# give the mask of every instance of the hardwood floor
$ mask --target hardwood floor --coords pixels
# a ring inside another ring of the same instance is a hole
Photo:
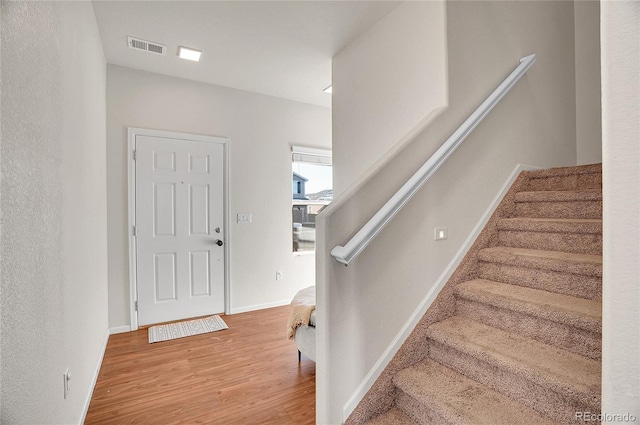
[[[299,425],[315,424],[315,363],[303,357],[300,364],[297,359],[297,349],[294,342],[286,339],[286,324],[290,307],[286,306],[223,317],[230,329],[171,341],[149,344],[146,330],[114,335],[110,337],[85,424],[258,424]]]

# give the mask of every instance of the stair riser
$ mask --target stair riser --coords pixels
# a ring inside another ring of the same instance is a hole
[[[489,364],[484,361],[434,341],[430,340],[429,357],[454,370],[470,378],[482,383],[499,392],[555,420],[565,423],[575,423],[575,412],[580,411],[598,412],[600,408],[599,401],[595,400],[591,403],[580,402],[523,378],[508,371]]]
[[[501,247],[507,250],[523,251],[518,255],[498,250],[491,252],[491,248],[479,251],[477,258],[481,261],[492,263],[503,264],[525,268],[535,269],[588,276],[602,277],[602,256],[596,256],[583,254],[561,253],[558,255],[549,257],[541,256],[536,256],[534,251],[519,248]]]
[[[601,254],[602,250],[602,236],[597,234],[561,233],[518,231],[503,231],[499,231],[498,243],[503,246],[532,249],[596,255]]]
[[[533,269],[497,263],[492,263],[480,261],[478,264],[478,277],[484,279],[538,289],[545,290],[551,292],[589,299],[597,300],[601,300],[602,288],[602,280],[600,277],[566,273],[546,270]]]
[[[517,202],[515,205],[515,215],[518,217],[543,218],[591,219],[602,219],[602,201],[577,201],[575,202]]]
[[[454,422],[449,421],[445,418],[429,409],[429,407],[419,402],[412,397],[401,390],[397,390],[396,399],[396,407],[406,415],[420,425],[458,425]]]
[[[601,334],[572,326],[554,322],[543,318],[536,317],[522,313],[493,306],[475,301],[458,298],[456,304],[456,314],[509,332],[518,333],[527,337],[597,360],[601,359]]]
[[[542,178],[531,178],[528,184],[527,190],[531,191],[570,190],[602,189],[602,173],[591,173],[589,174],[583,174],[563,176],[557,176]]]

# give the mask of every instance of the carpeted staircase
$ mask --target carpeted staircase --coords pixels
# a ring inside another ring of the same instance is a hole
[[[599,164],[522,173],[516,192],[504,199],[489,223],[491,227],[484,236],[487,242],[468,255],[475,270],[451,289],[455,302],[455,314],[427,326],[428,352],[420,356],[422,360],[393,374],[394,400],[390,410],[366,422],[370,425],[421,424],[531,424],[576,423],[576,412],[600,413],[601,355],[602,204],[601,166]]]

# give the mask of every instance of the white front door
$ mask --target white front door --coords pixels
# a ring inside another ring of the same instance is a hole
[[[135,134],[135,203],[136,273],[139,325],[144,325],[224,312],[225,242],[224,215],[224,144]]]

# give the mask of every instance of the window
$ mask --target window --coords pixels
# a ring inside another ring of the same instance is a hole
[[[293,146],[292,151],[292,210],[293,252],[315,252],[315,224],[317,214],[325,208],[333,199],[331,150],[307,148]]]

